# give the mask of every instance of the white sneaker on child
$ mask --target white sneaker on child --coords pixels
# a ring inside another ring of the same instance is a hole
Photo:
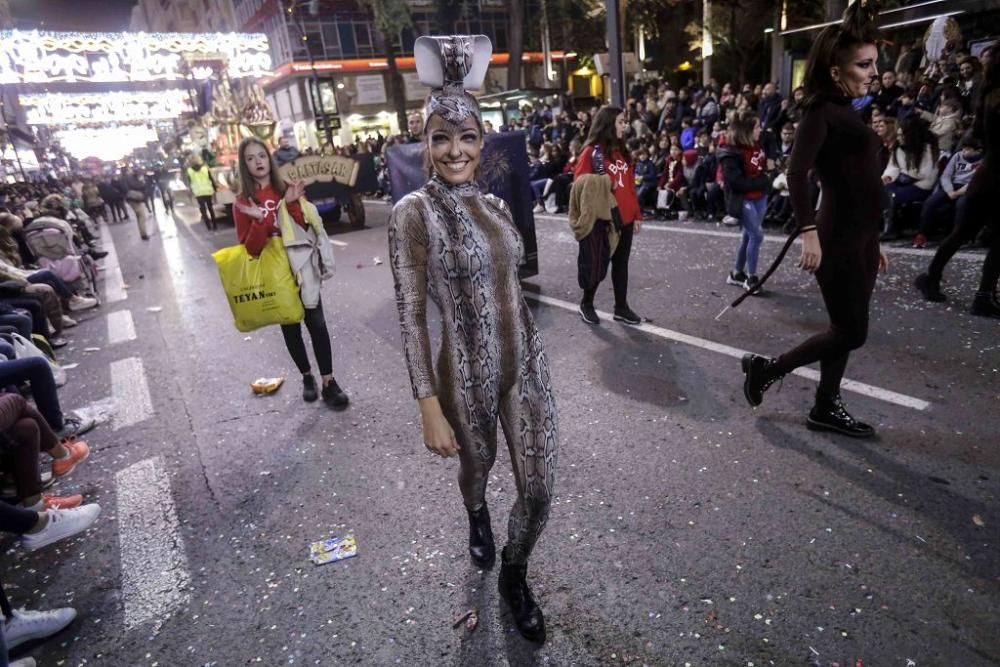
[[[26,657],[14,661],[9,663],[9,667],[37,667],[37,663],[33,657]]]
[[[21,535],[22,546],[29,551],[35,551],[60,540],[70,537],[84,531],[94,523],[100,514],[101,508],[96,502],[67,510],[47,510],[48,521],[45,527],[37,533]]]
[[[65,315],[62,315],[61,320],[61,324],[63,328],[71,328],[77,326],[77,321]]]
[[[69,625],[77,616],[75,609],[68,607],[46,611],[31,611],[24,609],[14,609],[11,617],[6,620],[4,629],[8,650],[12,649],[26,642],[49,637],[61,631]]]

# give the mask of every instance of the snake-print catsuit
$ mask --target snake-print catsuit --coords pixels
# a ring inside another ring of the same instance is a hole
[[[498,418],[508,444],[519,495],[510,515],[508,531],[508,558],[515,564],[525,563],[547,520],[553,487],[557,442],[557,419],[548,366],[539,334],[521,291],[517,270],[524,246],[505,202],[492,195],[482,195],[474,184],[452,186],[435,177],[421,189],[406,196],[394,206],[389,225],[389,247],[404,349],[414,395],[417,399],[436,396],[460,446],[459,483],[467,508],[477,511],[484,503],[488,475],[496,456]],[[428,294],[437,305],[442,315],[442,338],[435,375],[432,366],[426,311]]]

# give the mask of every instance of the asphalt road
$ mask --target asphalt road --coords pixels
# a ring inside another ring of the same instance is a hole
[[[815,380],[791,376],[754,411],[742,398],[739,350],[776,354],[825,325],[824,313],[815,283],[789,265],[774,276],[768,295],[714,319],[735,292],[723,280],[737,241],[729,229],[696,223],[650,225],[636,240],[631,289],[632,308],[652,321],[637,331],[606,320],[592,329],[575,316],[575,244],[564,221],[544,217],[538,223],[541,274],[525,282],[548,352],[561,421],[557,499],[528,572],[549,624],[549,641],[539,648],[522,641],[499,606],[494,571],[479,572],[466,557],[467,525],[455,479],[456,465],[425,452],[400,348],[386,245],[387,205],[370,203],[367,230],[337,230],[337,277],[323,290],[338,378],[353,399],[346,413],[302,403],[298,378],[276,329],[239,334],[230,320],[210,252],[236,241],[230,226],[212,234],[196,223],[193,207],[179,208],[176,222],[158,209],[159,231],[145,244],[132,223],[109,228],[117,252],[103,273],[111,301],[84,317],[62,358],[73,366],[61,395],[64,406],[104,413],[110,420],[86,437],[94,453],[58,491],[84,493],[105,511],[87,534],[29,555],[5,539],[4,582],[15,605],[37,609],[72,604],[81,614],[70,629],[23,652],[48,665],[658,665],[978,666],[1000,663],[997,621],[1000,616],[1000,323],[966,314],[981,259],[963,255],[948,270],[950,305],[919,302],[909,286],[928,254],[895,251],[891,273],[878,281],[870,340],[848,366],[850,408],[880,429],[877,441],[857,442],[804,429]],[[500,544],[515,488],[503,446],[487,492]],[[355,534],[360,554],[353,559],[316,567],[307,560],[310,541]],[[287,383],[275,396],[253,397],[248,384],[261,376],[285,376]],[[478,610],[478,629],[452,628],[452,619],[469,609]],[[598,296],[598,308],[611,310],[610,285]],[[767,242],[765,260],[780,246]]]

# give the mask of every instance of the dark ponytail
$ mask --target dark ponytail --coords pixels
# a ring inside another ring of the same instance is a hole
[[[804,75],[803,87],[805,91],[803,106],[807,108],[814,105],[821,97],[837,96],[842,93],[830,74],[830,68],[844,64],[852,48],[866,44],[876,44],[878,31],[875,23],[877,8],[875,0],[856,0],[845,11],[841,22],[824,28],[813,43],[808,58]]]

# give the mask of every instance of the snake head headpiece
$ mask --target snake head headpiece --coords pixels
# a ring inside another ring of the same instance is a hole
[[[472,36],[456,35],[452,36],[422,36],[417,39],[414,46],[414,53],[419,81],[431,88],[431,92],[425,104],[424,113],[425,126],[431,115],[438,114],[450,123],[461,124],[469,117],[473,117],[482,128],[479,104],[469,92],[482,88],[492,52],[492,45],[488,37],[481,35]]]

